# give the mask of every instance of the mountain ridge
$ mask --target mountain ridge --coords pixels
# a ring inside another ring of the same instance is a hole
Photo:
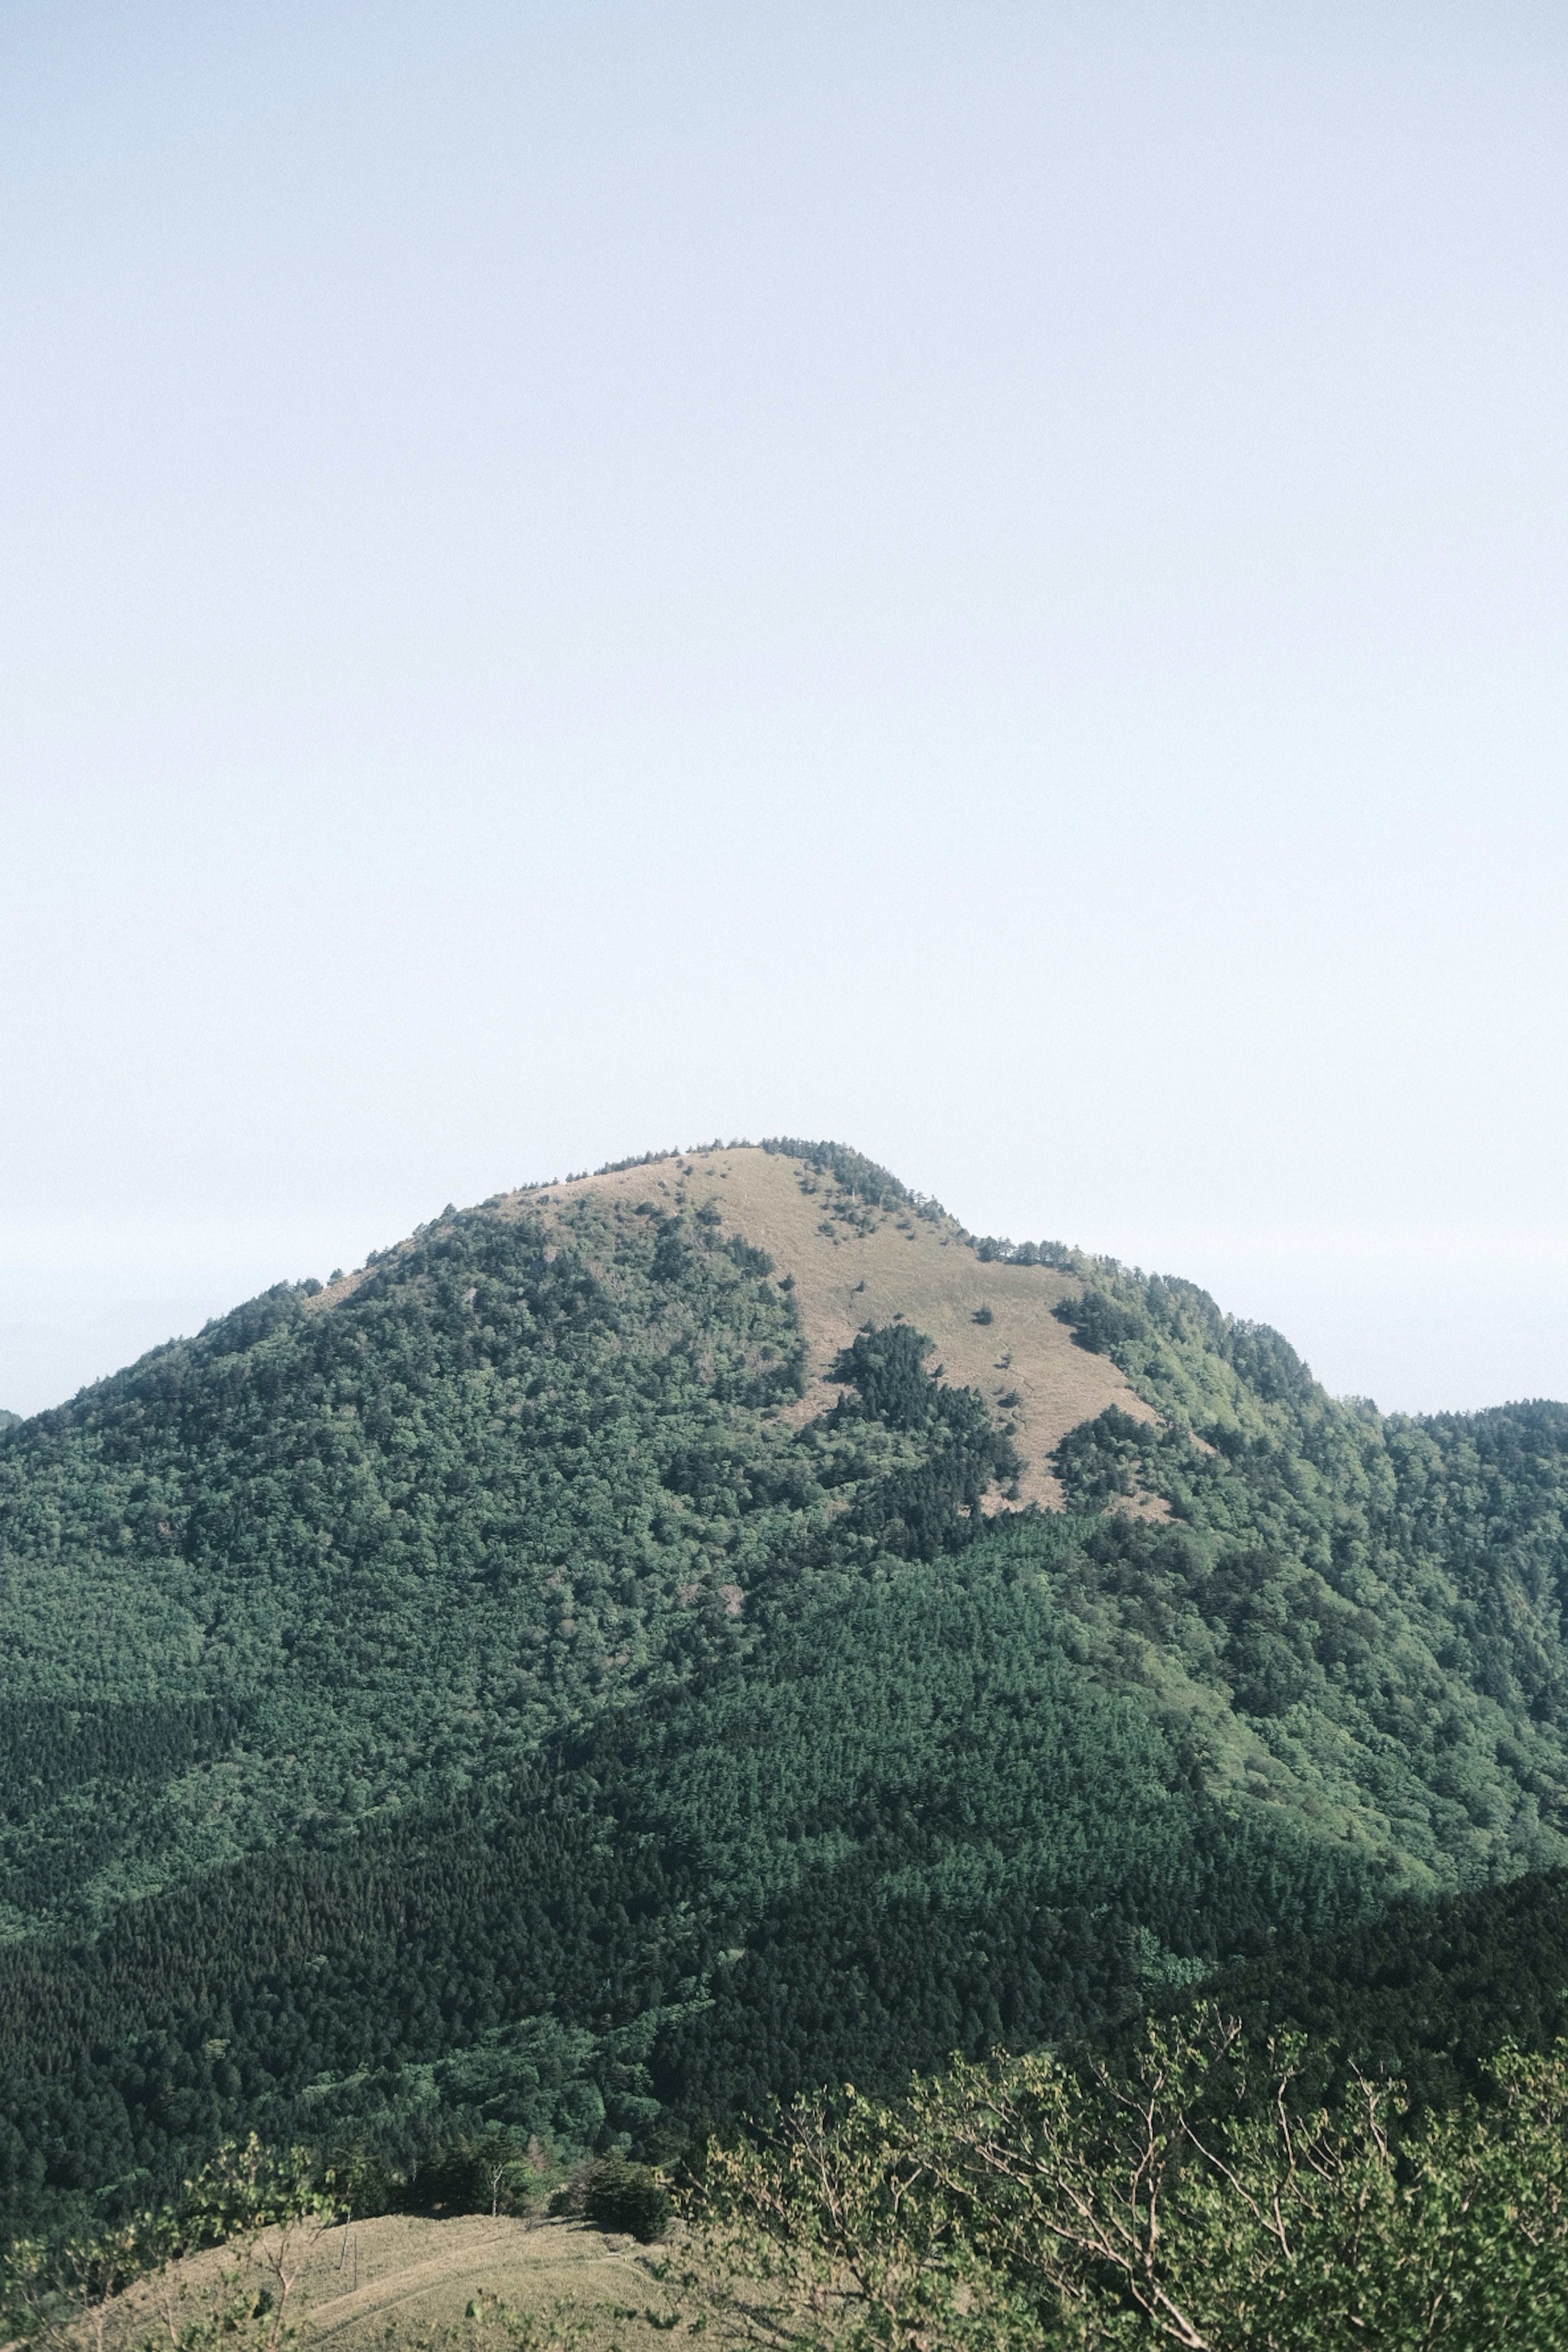
[[[1061,1248],[979,1239],[855,1153],[785,1140],[656,1157],[447,1212],[333,1286],[282,1286],[0,1437],[0,1996],[17,2063],[0,2111],[0,2190],[13,2213],[51,2212],[139,2172],[168,2179],[230,2128],[357,2133],[402,2163],[476,2116],[577,2144],[644,2143],[791,2089],[1090,2029],[1156,1984],[1378,1916],[1398,1896],[1475,1887],[1568,1862],[1568,1409],[1549,1403],[1415,1420],[1329,1397],[1279,1334],[1226,1315],[1197,1287]]]
[[[1073,1349],[1067,1331],[1029,1310],[1043,1303],[1047,1312],[1077,1288],[1079,1255],[1056,1244],[1024,1246],[973,1235],[930,1197],[912,1192],[887,1171],[847,1147],[772,1138],[759,1144],[714,1145],[613,1162],[589,1174],[523,1186],[489,1197],[482,1208],[506,1217],[543,1211],[557,1228],[577,1202],[595,1197],[621,1204],[662,1188],[671,1201],[721,1215],[763,1248],[798,1287],[808,1353],[807,1385],[821,1381],[860,1323],[882,1315],[912,1318],[931,1337],[950,1384],[982,1387],[993,1402],[1010,1394],[1020,1449],[1028,1464],[1016,1498],[1058,1507],[1063,1496],[1047,1458],[1065,1431],[1114,1402],[1138,1418],[1150,1410],[1109,1360]],[[314,1295],[309,1311],[329,1311],[406,1242]],[[956,1249],[952,1268],[891,1265],[900,1251],[897,1236],[914,1246],[918,1260]],[[810,1418],[814,1398],[807,1392],[795,1409],[796,1420]]]

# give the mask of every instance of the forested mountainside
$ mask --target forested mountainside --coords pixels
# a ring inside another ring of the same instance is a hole
[[[1203,1982],[1202,1999],[1239,2020],[1258,2048],[1282,2028],[1308,2035],[1302,2073],[1312,2095],[1330,2095],[1351,2064],[1404,2082],[1416,2110],[1454,2108],[1468,2098],[1489,2096],[1489,2068],[1505,2044],[1545,2053],[1568,2038],[1568,1872],[1554,1868],[1469,1892],[1419,1901],[1404,1898],[1381,1918],[1315,1936],[1282,1939],[1269,1954],[1220,1969]],[[1158,1994],[1149,2005],[1160,2013],[1192,2012],[1192,1997]],[[1111,2040],[1125,2049],[1129,2032],[1121,2028]]]
[[[697,2125],[821,2081],[896,2084],[913,2064],[1081,2032],[1217,1965],[1378,1919],[1402,1895],[1477,1887],[1568,1860],[1568,1657],[1563,1622],[1568,1411],[1552,1404],[1414,1422],[1327,1398],[1279,1335],[1226,1318],[1200,1291],[1058,1249],[979,1242],[870,1164],[836,1147],[793,1144],[655,1160],[448,1213],[342,1283],[279,1289],[0,1438],[0,1635],[5,1649],[0,2008],[13,2063],[0,2092],[0,2173],[13,2225],[160,2192],[227,2131],[356,2138],[405,2166],[477,2119],[584,2145],[670,2146]]]
[[[891,2100],[846,2085],[707,2143],[689,2201],[710,2277],[740,2284],[756,2333],[807,2347],[913,2343],[931,2352],[1165,2344],[1195,2352],[1306,2352],[1356,2342],[1400,2352],[1555,2352],[1568,2336],[1568,2041],[1543,2049],[1534,2035],[1563,1998],[1543,1993],[1564,1959],[1562,1874],[1432,1905],[1219,1979],[1173,2014],[1147,2013],[1090,2047],[994,2053],[911,2081]],[[1516,2033],[1504,2040],[1473,1971],[1489,1964]],[[1468,2081],[1456,2081],[1455,2041]]]

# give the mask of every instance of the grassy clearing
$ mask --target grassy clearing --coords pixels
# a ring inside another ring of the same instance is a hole
[[[415,2347],[499,2347],[520,2343],[543,2352],[552,2339],[588,2352],[643,2352],[694,2329],[715,2342],[728,2339],[720,2313],[698,2295],[679,2248],[650,2247],[577,2223],[463,2215],[447,2219],[391,2215],[324,2229],[302,2225],[186,2258],[115,2298],[72,2332],[76,2352],[139,2352],[143,2346],[188,2352],[220,2332],[251,2352],[292,2342],[301,2352],[415,2352]]]
[[[1113,1404],[1141,1421],[1158,1418],[1109,1358],[1081,1349],[1050,1310],[1083,1288],[1075,1276],[1049,1267],[980,1260],[951,1219],[917,1217],[900,1209],[867,1209],[826,1174],[781,1154],[750,1148],[701,1151],[551,1188],[545,1215],[557,1215],[587,1192],[606,1203],[648,1202],[658,1208],[717,1209],[725,1229],[769,1253],[779,1276],[792,1276],[802,1330],[811,1354],[806,1395],[795,1412],[807,1420],[832,1401],[822,1386],[827,1369],[863,1325],[905,1319],[931,1338],[947,1383],[979,1389],[999,1421],[1016,1425],[1015,1442],[1028,1465],[1019,1483],[1021,1498],[1060,1508],[1063,1496],[1047,1459],[1063,1434]],[[537,1211],[539,1195],[509,1195],[509,1205]],[[1153,1500],[1130,1506],[1144,1516],[1164,1516],[1163,1506]]]

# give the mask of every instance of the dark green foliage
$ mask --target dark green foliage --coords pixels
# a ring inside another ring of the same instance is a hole
[[[1074,1508],[1099,1512],[1114,1501],[1134,1495],[1142,1484],[1146,1456],[1153,1442],[1147,1423],[1114,1406],[1068,1433],[1053,1454],[1053,1465]]]
[[[0,1461],[0,1543],[12,1738],[41,1740],[0,1826],[0,1900],[17,1929],[48,1917],[104,1916],[117,1902],[285,1836],[349,1833],[363,1818],[513,1771],[551,1731],[746,1644],[765,1591],[869,1555],[900,1517],[911,1450],[868,1416],[853,1432],[795,1431],[774,1416],[802,1388],[802,1353],[789,1293],[768,1276],[764,1254],[676,1208],[604,1214],[583,1203],[559,1248],[537,1219],[480,1212],[439,1222],[325,1312],[281,1287],[11,1434]],[[980,1440],[959,1435],[950,1486],[988,1483]]]
[[[858,1151],[837,1143],[784,1138],[763,1139],[761,1150],[797,1160],[843,1185],[862,1205],[882,1209],[903,1208],[930,1218],[942,1215],[941,1206],[925,1196],[911,1192],[900,1181]]]
[[[541,2183],[537,2139],[531,2144],[527,2137],[495,2125],[439,2141],[405,2179],[395,2179],[381,2166],[361,2162],[361,2210],[384,2210],[389,2204],[400,2210],[438,2213],[519,2214],[527,2211]]]
[[[945,1387],[923,1369],[933,1343],[906,1324],[865,1328],[836,1361],[830,1378],[854,1386],[857,1401],[843,1400],[829,1419],[837,1430],[864,1416],[920,1443],[919,1452],[875,1485],[867,1485],[847,1524],[897,1555],[931,1559],[943,1550],[956,1549],[978,1531],[980,1501],[993,1482],[1014,1480],[1022,1465],[1009,1438],[994,1428],[979,1391]]]
[[[1057,1242],[1026,1242],[1019,1244],[994,1236],[966,1237],[971,1239],[976,1255],[981,1261],[1045,1265],[1068,1272],[1079,1272],[1084,1263],[1081,1253]]]
[[[897,1324],[880,1328],[866,1326],[836,1361],[829,1377],[856,1388],[862,1411],[900,1431],[924,1430],[933,1416],[941,1392],[924,1367],[933,1344],[910,1326]]]
[[[592,2166],[584,2181],[583,2208],[585,2218],[603,2230],[629,2233],[643,2243],[655,2242],[665,2235],[672,2217],[672,2202],[668,2189],[651,2168],[613,2154]]]
[[[0,2095],[0,2182],[12,2214],[47,2220],[98,2182],[170,2188],[221,2137],[255,2125],[273,2144],[354,2142],[405,2168],[488,2129],[591,2148],[608,2136],[658,2137],[842,2076],[894,2088],[912,2063],[1082,2032],[1136,1998],[1150,1945],[1203,1962],[1370,1913],[1384,1900],[1380,1873],[1271,1807],[1236,1819],[1205,1794],[1194,1761],[1134,1697],[1106,1690],[1051,1591],[1072,1575],[1078,1529],[1037,1518],[942,1560],[779,1616],[764,1651],[557,1744],[550,1762],[491,1797],[476,1792],[434,1820],[386,1819],[312,1852],[260,1855],[127,1908],[96,1938],[0,1954],[0,2028],[11,2063]]]
[[[626,1159],[607,1162],[593,1172],[600,1176],[625,1172],[639,1167],[660,1165],[681,1161],[684,1155],[672,1149],[668,1150],[652,1150]]]
[[[1140,1328],[1137,1318],[1113,1299],[1089,1287],[1079,1297],[1064,1299],[1052,1310],[1057,1318],[1070,1328],[1076,1343],[1089,1352],[1110,1354],[1117,1343],[1135,1337]]]
[[[987,1522],[982,1504],[1019,1465],[980,1395],[933,1381],[918,1331],[868,1326],[835,1366],[841,1402],[799,1427],[804,1361],[790,1283],[719,1215],[688,1212],[679,1161],[666,1189],[566,1214],[447,1212],[331,1305],[286,1286],[0,1439],[0,1626],[8,1646],[0,1832],[0,2193],[12,2221],[116,2211],[174,2186],[227,2134],[356,2148],[390,2175],[539,2139],[563,2156],[672,2150],[701,2122],[840,2078],[888,2089],[951,2053],[1077,2036],[1215,1966],[1373,1918],[1403,1894],[1474,1885],[1568,1856],[1568,1410],[1550,1405],[1414,1423],[1328,1399],[1277,1334],[1227,1320],[1200,1291],[1081,1259],[1077,1337],[1110,1353],[1161,1418],[1112,1412],[1068,1436],[1055,1459],[1073,1511]],[[804,1190],[826,1178],[835,1240],[863,1216],[922,1205],[855,1155],[800,1146]],[[1163,1526],[1106,1507],[1138,1495],[1163,1499]]]
[[[148,1699],[78,1706],[43,1697],[0,1704],[0,1818],[18,1824],[59,1801],[66,1792],[104,1782],[156,1781],[224,1753],[243,1739],[255,1712],[246,1702],[206,1697]]]
[[[1404,1900],[1384,1917],[1321,1937],[1288,1941],[1269,1956],[1224,1970],[1205,1983],[1205,1995],[1238,2016],[1257,2043],[1282,2026],[1305,2029],[1329,2082],[1350,2063],[1405,2079],[1416,2106],[1446,2107],[1487,2091],[1487,2066],[1507,2042],[1542,2052],[1568,2034],[1568,1872],[1529,1873],[1508,1884],[1422,1903]]]

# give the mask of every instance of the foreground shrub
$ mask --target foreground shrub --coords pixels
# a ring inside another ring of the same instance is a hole
[[[944,2347],[1171,2345],[1191,2352],[1311,2352],[1349,2344],[1522,2352],[1568,2344],[1568,2045],[1542,2059],[1505,2051],[1493,2069],[1494,2102],[1453,2112],[1399,2139],[1403,2086],[1357,2076],[1334,2108],[1296,2105],[1300,2036],[1249,2052],[1235,2025],[1208,2008],[1187,2028],[1152,2025],[1131,2069],[1071,2068],[1049,2055],[956,2068],[889,2109],[856,2096],[805,2105],[779,2119],[766,2144],[712,2148],[691,2214],[731,2290],[764,2300],[773,2322],[816,2344]]]

